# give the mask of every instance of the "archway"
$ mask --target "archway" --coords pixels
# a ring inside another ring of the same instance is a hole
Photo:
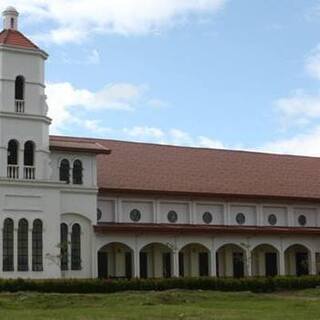
[[[117,243],[110,243],[102,247],[98,252],[98,278],[131,278],[133,269],[133,250],[125,244],[115,242]]]
[[[172,276],[173,263],[172,250],[169,246],[159,243],[152,243],[147,245],[140,250],[140,278],[168,278]]]
[[[248,263],[246,254],[245,250],[238,245],[234,244],[225,244],[217,250],[216,254],[217,276],[224,277],[231,277],[240,278],[246,276],[248,273]]]
[[[306,275],[310,273],[310,258],[311,258],[309,249],[303,245],[299,244],[295,244],[290,246],[285,250],[285,264],[286,274],[289,275],[294,275],[299,276]]]
[[[279,252],[274,246],[267,244],[261,244],[254,248],[251,253],[252,273],[253,276],[268,276],[270,277],[278,275],[279,271]]]
[[[196,243],[192,243],[183,247],[179,252],[179,276],[184,277],[182,276],[190,277],[209,276],[209,250],[204,246],[200,244]]]

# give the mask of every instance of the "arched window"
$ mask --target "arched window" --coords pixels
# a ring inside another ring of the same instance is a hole
[[[18,142],[15,140],[11,140],[8,142],[7,157],[7,161],[8,165],[17,165],[18,163]]]
[[[14,259],[13,261],[14,252],[13,245],[14,241],[13,236],[14,238],[14,224],[12,219],[8,218],[7,217],[4,221],[3,232],[3,271],[13,271],[14,269]]]
[[[83,170],[82,166],[82,162],[79,160],[75,160],[73,163],[73,184],[82,184],[82,172]]]
[[[18,100],[24,100],[24,91],[25,81],[23,76],[17,76],[15,82],[15,99]]]
[[[63,159],[60,164],[60,181],[67,181],[65,182],[70,183],[70,165],[68,160],[67,159]]]
[[[43,229],[42,222],[40,219],[36,219],[33,223],[32,236],[32,271],[43,271],[43,252],[42,254],[43,248]]]
[[[81,270],[81,229],[79,224],[75,224],[72,226],[71,243],[71,270]]]
[[[60,226],[60,258],[61,270],[68,270],[68,228],[67,224],[63,223]]]
[[[17,250],[18,258],[18,271],[28,271],[28,222],[26,219],[22,219],[19,221],[18,228],[18,246]]]
[[[10,21],[10,25],[11,29],[14,29],[14,18],[11,18]]]
[[[24,146],[24,165],[27,166],[34,166],[34,142],[30,141],[27,141]]]

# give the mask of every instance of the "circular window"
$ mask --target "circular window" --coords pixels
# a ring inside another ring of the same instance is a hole
[[[301,226],[305,226],[307,222],[306,216],[302,215],[301,214],[298,218],[298,221]]]
[[[276,225],[277,221],[277,219],[276,215],[272,214],[270,216],[269,214],[268,220],[269,224],[273,226]]]
[[[212,222],[213,218],[211,213],[209,212],[204,212],[203,217],[202,216],[204,223],[209,224]]]
[[[242,213],[238,213],[236,217],[236,222],[241,225],[245,223],[245,215]]]
[[[175,211],[171,210],[170,212],[169,210],[167,217],[169,222],[174,223],[177,221],[178,217],[177,213]]]
[[[137,209],[133,209],[132,211],[131,209],[130,215],[130,219],[135,222],[138,222],[141,218],[141,212]]]
[[[102,216],[102,212],[98,207],[97,210],[97,219],[98,221],[101,220]]]

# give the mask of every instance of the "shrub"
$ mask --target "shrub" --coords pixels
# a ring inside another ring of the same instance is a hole
[[[256,277],[236,279],[232,278],[216,278],[212,277],[194,278],[147,279],[116,280],[110,279],[105,280],[91,279],[84,280],[70,279],[29,280],[19,279],[0,279],[0,292],[33,291],[47,293],[109,293],[132,290],[141,290],[148,291],[152,290],[159,291],[174,289],[203,290],[238,291],[269,292],[284,290],[297,290],[310,288],[314,288],[320,285],[320,276],[304,276],[300,277],[286,276],[273,277],[275,278]]]

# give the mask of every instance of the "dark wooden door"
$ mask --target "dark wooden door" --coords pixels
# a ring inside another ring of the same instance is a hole
[[[233,255],[233,275],[235,278],[239,278],[244,277],[244,264],[243,253],[241,252],[234,252]]]
[[[183,252],[179,252],[179,275],[180,277],[184,277],[184,254]]]
[[[126,278],[130,279],[132,276],[132,256],[131,252],[126,252],[125,255],[125,274]]]
[[[147,278],[148,274],[148,256],[146,252],[140,252],[140,277],[143,278]]]
[[[277,261],[277,253],[273,252],[269,252],[265,253],[265,275],[268,277],[273,277],[277,275],[278,274]]]
[[[108,254],[105,252],[98,252],[98,277],[101,279],[107,278],[108,276]]]
[[[164,278],[168,278],[171,277],[171,253],[163,253],[163,276]]]
[[[208,276],[209,274],[209,268],[208,253],[206,252],[203,252],[199,253],[199,275],[200,277],[204,276]]]
[[[299,276],[305,275],[309,274],[308,261],[308,253],[306,252],[297,252],[296,255],[296,275]]]

